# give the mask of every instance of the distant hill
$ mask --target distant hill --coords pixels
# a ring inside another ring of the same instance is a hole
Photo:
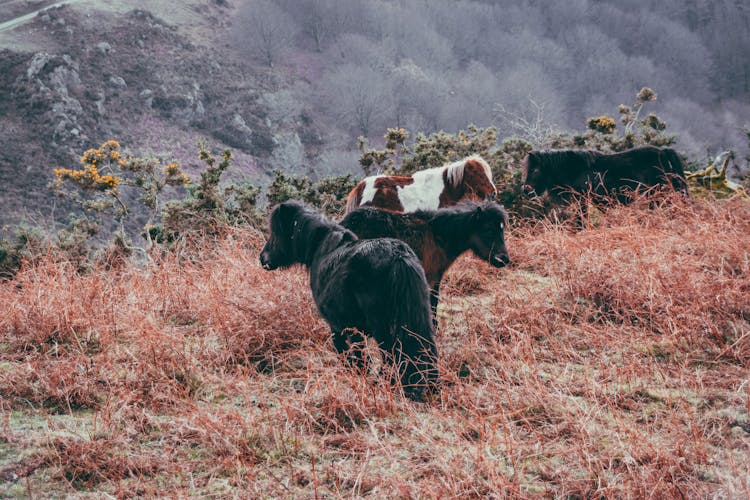
[[[205,137],[212,148],[233,148],[237,162],[234,174],[263,184],[274,164],[274,134],[297,135],[297,127],[270,129],[267,108],[260,98],[277,81],[263,67],[248,63],[227,47],[220,34],[231,14],[215,2],[196,2],[171,8],[161,6],[165,2],[134,2],[154,9],[132,9],[107,2],[81,2],[43,11],[27,22],[0,34],[0,180],[3,194],[0,209],[0,224],[15,222],[24,217],[48,218],[56,202],[46,186],[52,179],[52,167],[76,165],[82,152],[112,137],[137,154],[174,158],[186,165],[197,164],[197,141]],[[67,217],[64,205],[51,216],[59,218]]]
[[[159,155],[182,162],[189,172],[196,161],[196,141],[205,137],[212,149],[233,148],[236,162],[230,174],[264,185],[274,169],[317,178],[349,172],[361,174],[357,162],[357,138],[362,135],[378,146],[386,127],[403,127],[412,132],[458,131],[471,123],[499,128],[500,138],[584,128],[587,116],[617,116],[617,104],[628,104],[641,86],[653,87],[660,97],[649,109],[667,121],[668,131],[680,135],[676,147],[700,163],[729,148],[740,149],[738,164],[744,166],[748,145],[741,128],[750,126],[750,13],[744,0],[719,0],[715,2],[578,0],[569,2],[450,0],[402,2],[381,0],[191,0],[187,2],[78,0],[41,12],[24,23],[0,31],[0,224],[16,222],[24,216],[63,219],[68,207],[56,205],[47,188],[53,166],[74,166],[81,152],[111,138],[140,156]],[[48,1],[0,0],[0,25],[53,4]]]

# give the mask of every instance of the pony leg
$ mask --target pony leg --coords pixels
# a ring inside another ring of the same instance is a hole
[[[406,349],[400,340],[393,342],[388,341],[379,343],[381,349],[383,361],[390,374],[390,385],[396,388],[400,384],[405,394],[410,400],[421,402],[440,392],[440,384],[438,372],[436,365],[437,357],[437,350],[434,342],[414,338],[416,339],[405,339]],[[418,350],[414,347],[418,345]]]
[[[432,312],[432,316],[433,328],[436,332],[438,328],[438,317],[437,313],[439,301],[440,280],[435,285],[433,289],[430,290],[430,303]]]
[[[424,401],[440,392],[440,380],[437,365],[437,348],[432,337],[426,338],[409,333],[404,340],[400,350],[397,345],[394,354],[395,360],[399,369],[402,387],[406,396],[415,401]]]
[[[591,201],[591,194],[587,195],[583,195],[574,197],[574,205],[577,209],[577,230],[584,230],[588,227],[589,223],[589,213],[588,206]]]

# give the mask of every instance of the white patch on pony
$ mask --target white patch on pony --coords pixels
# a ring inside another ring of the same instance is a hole
[[[399,199],[405,212],[413,212],[417,210],[436,210],[439,205],[439,199],[445,187],[443,179],[443,172],[446,167],[439,167],[416,172],[412,175],[413,183],[402,187],[397,188]]]
[[[359,205],[361,206],[367,203],[372,202],[377,192],[375,187],[375,183],[376,179],[383,176],[371,176],[364,179],[365,186],[364,187]]]

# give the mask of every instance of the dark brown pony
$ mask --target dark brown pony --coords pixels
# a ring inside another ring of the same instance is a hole
[[[595,151],[577,150],[533,151],[527,155],[522,175],[524,190],[527,194],[535,193],[541,196],[546,190],[554,201],[569,201],[580,195],[589,195],[594,203],[607,204],[613,199],[623,203],[629,203],[633,198],[633,192],[644,189],[648,190],[657,187],[665,187],[688,195],[683,162],[675,150],[668,148],[659,148],[652,146],[644,146],[617,153],[607,154]]]
[[[481,201],[494,198],[497,191],[492,179],[492,172],[487,162],[478,155],[474,155],[451,164],[416,172],[411,176],[393,176],[381,175],[368,177],[359,183],[348,195],[346,209],[347,213],[361,206],[373,206],[397,212],[413,212],[417,210],[431,210],[454,205],[465,200]]]
[[[399,239],[405,242],[414,250],[424,269],[428,284],[432,288],[431,301],[434,316],[438,304],[440,283],[444,274],[456,259],[466,251],[472,250],[476,256],[496,267],[502,267],[508,264],[510,260],[504,239],[504,231],[507,224],[507,214],[502,206],[494,202],[468,202],[458,206],[434,211],[419,211],[408,214],[395,213],[370,207],[363,207],[347,214],[340,224],[354,232],[359,238],[373,238],[390,237]]]
[[[364,364],[361,351],[349,345],[363,341],[362,334],[372,336],[384,353],[385,362],[397,366],[405,393],[412,399],[421,400],[425,394],[435,394],[440,387],[437,363],[437,349],[434,341],[428,288],[422,268],[414,252],[403,241],[387,238],[361,240],[351,231],[322,217],[299,202],[291,201],[275,206],[270,217],[270,236],[260,255],[260,263],[266,271],[301,264],[309,269],[312,294],[321,315],[331,327],[334,346],[340,354],[348,350],[350,363],[360,367]]]

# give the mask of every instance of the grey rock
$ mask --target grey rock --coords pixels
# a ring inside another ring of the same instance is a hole
[[[72,58],[69,54],[63,54],[62,58],[66,65],[77,72],[79,71],[80,67],[78,62],[73,59]]]
[[[304,163],[304,148],[297,133],[293,132],[283,132],[273,136],[274,147],[272,156],[274,166],[293,173],[297,173],[302,171]]]
[[[33,56],[31,61],[27,70],[26,74],[28,78],[33,78],[37,76],[48,62],[53,58],[47,53],[38,53]]]
[[[111,45],[107,42],[101,42],[96,45],[97,50],[103,54],[109,54],[112,49]]]
[[[117,88],[121,88],[122,89],[127,88],[127,84],[123,78],[115,75],[114,75],[109,78],[109,80],[110,84]]]
[[[145,105],[150,108],[153,106],[153,91],[149,89],[145,89],[139,93],[139,97],[144,100]]]
[[[48,84],[53,91],[62,96],[69,97],[69,87],[77,87],[81,85],[80,75],[76,70],[63,66],[58,66],[49,76]]]
[[[239,113],[235,113],[232,120],[232,128],[242,136],[247,144],[252,144],[252,139],[253,131],[247,124],[243,117]]]
[[[106,113],[106,109],[104,106],[105,98],[105,94],[103,91],[99,90],[96,95],[97,95],[97,99],[94,101],[97,108],[97,112],[100,116],[104,116]]]

